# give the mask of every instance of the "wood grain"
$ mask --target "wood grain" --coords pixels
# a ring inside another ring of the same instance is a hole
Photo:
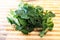
[[[39,36],[39,32],[36,31],[34,31],[30,33],[28,35],[25,35],[19,31],[15,31],[15,29],[13,28],[13,26],[10,25],[10,23],[9,24],[6,18],[9,13],[10,8],[12,8],[15,9],[17,6],[18,3],[17,2],[19,2],[20,0],[14,0],[13,2],[11,0],[10,3],[12,3],[10,6],[12,7],[10,7],[8,6],[9,4],[8,3],[7,4],[4,4],[6,6],[3,8],[0,7],[0,39],[2,37],[6,38],[6,40],[60,40],[60,0],[37,0],[37,1],[29,1],[26,3],[33,4],[33,5],[39,5],[39,6],[42,6],[44,8],[44,10],[50,10],[54,12],[56,16],[57,17],[53,18],[53,22],[54,22],[54,27],[52,31],[48,31],[46,35],[42,38]],[[2,3],[5,3],[2,1]],[[13,3],[14,1],[15,3]],[[5,1],[8,2],[8,1]],[[12,4],[14,4],[12,5]],[[17,3],[17,4],[16,3]],[[8,5],[7,5],[8,4]],[[16,5],[15,5],[16,4]],[[14,6],[13,5],[14,5]],[[1,40],[1,39],[0,40]]]

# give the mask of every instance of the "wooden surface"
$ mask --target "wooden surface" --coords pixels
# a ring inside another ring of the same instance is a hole
[[[17,8],[18,4],[20,0],[16,0],[12,1],[11,0],[7,1],[9,0],[2,1],[4,0],[0,1],[0,40],[60,40],[60,0],[45,0],[31,1],[27,2],[35,5],[39,5],[43,7],[45,11],[46,10],[50,10],[54,12],[56,16],[57,17],[53,18],[54,26],[53,30],[48,32],[47,33],[43,38],[40,38],[39,33],[40,32],[34,32],[34,31],[30,33],[28,34],[30,35],[25,35],[18,31],[15,31],[13,27],[9,24],[6,18],[9,12],[9,10],[13,8],[13,9]]]

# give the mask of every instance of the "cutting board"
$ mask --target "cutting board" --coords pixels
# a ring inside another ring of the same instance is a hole
[[[17,2],[19,2],[20,0],[14,0],[14,1],[11,1],[9,2],[6,0],[6,2],[5,3],[2,1],[2,3],[4,3],[5,6],[4,8],[1,4],[2,7],[0,7],[0,40],[60,40],[60,0],[36,0],[36,1],[27,1],[27,3],[29,3],[29,4],[38,5],[44,8],[44,10],[50,10],[53,11],[55,13],[56,17],[53,18],[53,22],[54,22],[54,27],[52,31],[48,31],[47,34],[44,37],[41,38],[39,35],[39,32],[36,31],[37,32],[34,31],[30,33],[28,35],[25,35],[19,31],[16,31],[12,25],[10,25],[10,23],[9,24],[6,18],[7,17],[7,15],[8,14],[10,9],[12,8],[14,9],[17,8],[17,4],[19,4]],[[11,4],[8,4],[8,3],[11,3]],[[6,3],[7,2],[7,3]],[[8,4],[8,5],[7,4]]]

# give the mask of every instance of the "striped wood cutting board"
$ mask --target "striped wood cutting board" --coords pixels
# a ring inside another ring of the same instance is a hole
[[[35,32],[33,31],[33,32],[29,33],[29,35],[24,35],[21,32],[17,31],[14,30],[14,28],[7,22],[7,19],[6,19],[7,14],[9,13],[9,9],[12,8],[14,9],[17,8],[17,5],[18,3],[17,2],[19,2],[20,0],[11,1],[11,0],[9,1],[6,0],[6,1],[1,1],[2,4],[0,8],[0,40],[60,40],[60,0],[38,0],[38,1],[29,1],[28,3],[30,3],[35,5],[39,5],[42,6],[44,8],[44,10],[50,10],[54,12],[56,16],[57,17],[53,18],[54,26],[53,30],[51,32],[50,31],[43,38],[40,38],[40,36],[39,36],[39,32]],[[9,4],[9,3],[11,3]],[[2,5],[4,5],[2,6]],[[3,6],[4,6],[4,7]],[[3,38],[4,38],[4,39]]]

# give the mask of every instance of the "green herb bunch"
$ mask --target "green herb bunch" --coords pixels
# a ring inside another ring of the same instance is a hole
[[[12,10],[10,10],[10,14],[11,14],[8,18],[7,16],[8,21],[12,24],[15,24],[16,27],[14,28],[19,31],[20,31],[25,34],[27,34],[33,31],[35,27],[36,28],[40,28],[39,32],[40,30],[40,36],[43,37],[49,29],[50,32],[53,28],[54,24],[52,20],[52,17],[55,17],[55,14],[53,12],[46,10],[44,13],[44,9],[42,7],[38,6],[34,6],[30,4],[25,3],[25,5],[24,3],[22,7],[21,4],[18,9],[14,11]]]

